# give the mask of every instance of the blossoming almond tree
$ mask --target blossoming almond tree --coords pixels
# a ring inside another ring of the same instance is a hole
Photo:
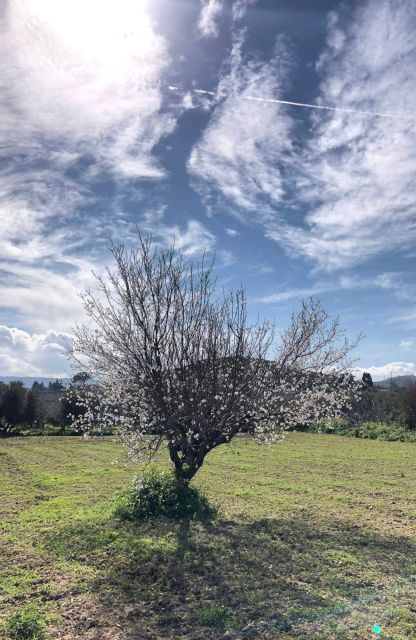
[[[282,438],[287,429],[296,424],[338,415],[349,403],[357,390],[351,375],[344,375],[350,365],[349,356],[356,343],[349,343],[337,320],[331,320],[315,298],[304,301],[299,312],[293,314],[288,328],[276,342],[275,326],[269,322],[248,323],[245,290],[217,294],[212,264],[194,264],[185,260],[179,249],[154,248],[150,238],[139,235],[138,247],[133,249],[111,244],[110,248],[115,261],[115,269],[108,268],[104,277],[97,277],[98,292],[83,295],[85,308],[93,326],[76,327],[72,355],[95,382],[80,399],[83,409],[77,423],[87,433],[93,427],[114,428],[136,458],[146,453],[153,457],[160,447],[166,445],[178,479],[189,481],[201,467],[208,452],[242,432],[250,433],[260,442],[271,443]]]

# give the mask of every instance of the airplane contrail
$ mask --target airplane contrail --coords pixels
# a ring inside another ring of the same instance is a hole
[[[402,116],[395,114],[390,114],[386,113],[352,109],[322,105],[289,101],[270,98],[247,96],[241,96],[246,100],[257,101],[269,103],[273,103],[285,105],[315,109],[335,111],[363,115],[389,118],[396,119],[404,118],[407,116]],[[195,93],[214,96],[218,95],[215,92],[201,89],[190,89]],[[173,86],[169,86],[170,91],[180,91],[179,87]]]

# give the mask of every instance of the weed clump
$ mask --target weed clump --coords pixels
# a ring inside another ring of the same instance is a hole
[[[193,518],[198,519],[211,519],[215,514],[215,510],[209,503],[205,495],[200,492],[197,488],[189,486],[187,482],[176,478],[175,474],[171,471],[162,471],[153,467],[140,476],[136,477],[131,486],[122,492],[118,499],[114,515],[123,520],[142,520],[160,516],[175,519]]]
[[[28,608],[18,611],[7,620],[5,624],[5,629],[7,636],[11,640],[46,640],[45,630],[46,632],[45,624],[38,612],[33,609],[28,607]]]
[[[202,625],[220,628],[234,627],[238,627],[240,623],[231,609],[227,607],[219,605],[214,605],[210,606],[201,606],[196,612],[197,621]]]

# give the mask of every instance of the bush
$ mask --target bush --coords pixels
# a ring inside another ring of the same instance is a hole
[[[27,608],[13,614],[5,624],[5,630],[11,640],[45,640],[45,623],[36,611],[31,608]]]
[[[315,433],[330,433],[338,435],[354,435],[354,429],[350,425],[347,419],[343,418],[334,418],[330,419],[322,420],[318,422],[313,424],[309,426],[309,431]]]
[[[190,486],[185,482],[177,479],[172,471],[163,471],[151,467],[146,473],[135,478],[131,487],[122,492],[119,497],[115,512],[117,517],[128,520],[141,520],[161,516],[174,519],[189,518],[205,519],[215,516],[215,510],[209,504],[207,498],[195,488]]]
[[[406,430],[404,426],[396,423],[390,424],[379,422],[364,422],[359,429],[361,438],[375,439],[391,441],[403,441],[412,442],[416,441],[415,434]]]
[[[309,428],[309,432],[316,433],[336,434],[337,435],[355,437],[367,439],[375,439],[389,441],[416,442],[416,433],[407,429],[402,424],[396,423],[374,422],[369,421],[363,423],[359,426],[353,426],[345,419],[339,418],[337,419],[326,420],[312,424]]]

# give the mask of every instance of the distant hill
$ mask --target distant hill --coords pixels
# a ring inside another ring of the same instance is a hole
[[[63,386],[68,386],[70,382],[70,378],[37,377],[23,376],[0,376],[0,381],[7,383],[18,380],[23,382],[24,386],[28,388],[32,386],[35,381],[42,383],[47,387],[50,382],[54,382],[58,379],[65,385]]]
[[[380,381],[374,382],[374,386],[375,386],[381,389],[390,389],[390,387],[402,389],[416,383],[416,375],[400,375],[402,376],[397,376],[385,379]]]

